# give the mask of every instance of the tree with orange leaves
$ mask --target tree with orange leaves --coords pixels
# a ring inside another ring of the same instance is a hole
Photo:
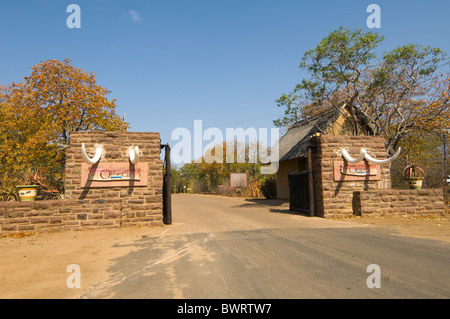
[[[60,145],[67,145],[71,131],[110,130],[126,130],[128,126],[115,111],[117,106],[115,98],[110,100],[106,96],[112,92],[97,84],[95,76],[71,65],[71,61],[66,58],[63,62],[54,59],[44,61],[32,67],[32,73],[21,82],[0,87],[0,160],[1,190],[5,193],[11,193],[11,189],[24,178],[21,173],[25,167],[32,167],[40,172],[41,176],[47,176],[47,183],[62,192],[65,154]]]

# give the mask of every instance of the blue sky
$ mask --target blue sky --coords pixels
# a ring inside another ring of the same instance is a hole
[[[74,0],[20,1],[1,2],[0,9],[0,85],[20,81],[30,73],[30,67],[47,59],[71,59],[73,65],[95,74],[99,84],[111,90],[110,98],[118,98],[118,113],[125,113],[132,131],[160,132],[164,143],[176,143],[170,139],[172,130],[178,127],[193,128],[194,119],[203,120],[203,127],[217,127],[225,131],[225,127],[273,127],[272,121],[282,115],[283,111],[276,106],[275,100],[283,94],[289,92],[302,77],[298,68],[303,53],[315,47],[321,39],[340,26],[376,31],[386,37],[379,51],[410,43],[416,43],[438,47],[449,53],[450,1],[363,1],[359,0],[333,1],[198,0],[120,1],[94,0],[86,1]],[[66,26],[67,6],[73,2],[81,7],[81,29],[70,29]],[[367,6],[373,2],[381,7],[381,29],[369,29],[366,24]]]

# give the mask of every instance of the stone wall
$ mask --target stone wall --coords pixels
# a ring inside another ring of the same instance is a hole
[[[65,199],[50,201],[20,202],[0,202],[0,234],[25,231],[32,232],[51,230],[66,230],[110,227],[163,225],[163,213],[162,195],[163,179],[163,164],[160,158],[160,137],[158,133],[120,132],[72,132],[70,138],[70,147],[66,151]],[[94,154],[96,145],[103,147],[103,153],[99,163],[125,163],[129,162],[127,153],[129,148],[137,145],[140,150],[140,165],[148,165],[147,174],[147,183],[143,186],[137,186],[130,182],[125,185],[110,187],[91,187],[88,183],[83,185],[81,177],[83,163],[80,149],[83,142],[90,157]]]
[[[435,214],[440,215],[445,213],[442,189],[401,190],[391,189],[390,172],[390,164],[379,165],[378,177],[362,177],[358,180],[335,179],[336,172],[334,164],[343,160],[342,149],[346,149],[351,157],[355,158],[359,156],[361,148],[365,149],[369,155],[377,159],[384,159],[388,156],[384,144],[384,138],[377,136],[340,136],[320,135],[311,137],[310,144],[312,151],[315,216],[328,218],[337,216],[375,214],[382,215],[388,214],[411,215],[424,215]]]
[[[343,161],[342,152],[342,148],[346,148],[350,156],[354,158],[359,156],[362,147],[373,157],[379,159],[383,159],[387,158],[387,151],[386,151],[383,138],[379,136],[342,136],[320,135],[311,137],[310,143],[312,150],[314,197],[315,215],[322,217],[330,217],[346,215],[353,215],[352,203],[353,199],[353,193],[357,191],[379,189],[390,189],[391,185],[390,176],[390,164],[380,165],[380,180],[370,180],[363,177],[359,180],[355,181],[334,181],[334,161]]]
[[[122,225],[121,206],[121,200],[99,200],[93,203],[87,200],[47,200],[31,202],[0,202],[0,234],[19,232],[29,232],[60,231],[104,228],[119,227]]]
[[[414,216],[427,215],[445,215],[445,208],[442,189],[431,189],[405,190],[391,189],[389,190],[383,190],[355,191],[353,199],[353,210],[354,214],[359,216],[364,215],[402,215]]]

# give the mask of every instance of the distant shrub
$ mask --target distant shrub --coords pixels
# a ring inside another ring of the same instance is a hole
[[[229,183],[225,183],[225,184],[217,186],[217,192],[222,195],[230,195],[231,193],[231,188]]]
[[[266,199],[272,199],[276,198],[277,194],[276,180],[275,175],[270,175],[266,177],[265,177],[260,180],[260,188],[261,192]]]
[[[208,185],[208,183],[204,180],[199,179],[194,181],[192,185],[192,193],[209,193],[210,191]]]

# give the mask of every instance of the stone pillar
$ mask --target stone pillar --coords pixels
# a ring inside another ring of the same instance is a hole
[[[372,169],[377,169],[377,175],[356,176],[346,175],[340,175],[339,164],[345,161],[342,156],[342,149],[344,148],[348,151],[349,155],[355,158],[359,156],[361,148],[365,148],[369,155],[377,159],[385,159],[388,157],[383,138],[379,136],[342,136],[320,135],[311,137],[310,144],[312,148],[313,176],[313,189],[314,197],[315,215],[322,217],[330,217],[348,215],[353,215],[352,205],[353,193],[356,191],[375,189],[391,189],[390,170],[390,164],[372,166]],[[369,163],[365,160],[357,165],[367,166]]]
[[[162,197],[163,175],[163,164],[160,158],[160,137],[158,133],[122,132],[70,132],[70,147],[66,152],[65,189],[65,199],[81,201],[86,206],[93,207],[98,204],[110,203],[108,210],[102,212],[105,219],[108,219],[119,225],[139,225],[143,226],[154,225],[162,225]],[[93,166],[86,163],[82,160],[81,146],[84,142],[87,155],[92,157],[97,146],[103,149],[102,156],[98,164]],[[140,152],[140,161],[135,165],[131,164],[128,155],[130,148],[138,145]],[[95,171],[98,173],[104,171],[105,180],[93,181],[93,176],[87,176]],[[128,176],[129,172],[138,172],[139,176],[131,178]],[[107,175],[115,170],[117,179],[113,180],[114,175],[108,179]],[[86,219],[92,218],[92,223],[97,222],[94,215],[89,215]],[[128,171],[122,175],[123,170]]]

